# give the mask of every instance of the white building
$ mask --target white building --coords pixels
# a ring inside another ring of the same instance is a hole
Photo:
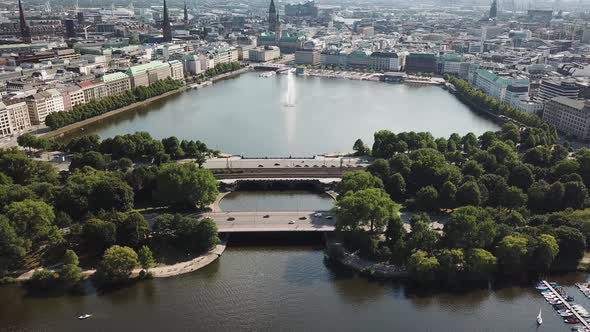
[[[183,65],[180,61],[174,60],[168,63],[170,67],[171,78],[175,80],[183,80],[184,78],[184,70]]]
[[[590,139],[590,101],[576,100],[565,97],[556,97],[546,102],[543,114],[543,120],[553,125],[559,131],[566,134],[575,136],[577,138],[583,140]]]
[[[275,46],[265,46],[263,47],[259,47],[249,50],[248,55],[248,60],[255,62],[265,62],[280,58],[281,54],[280,49]]]
[[[42,91],[26,98],[26,102],[28,109],[31,124],[36,125],[43,124],[47,115],[56,112],[60,112],[65,110],[62,95],[55,89],[47,89],[49,90]]]
[[[13,102],[0,102],[0,137],[4,137],[14,135],[31,126],[31,123],[27,105],[23,100]]]

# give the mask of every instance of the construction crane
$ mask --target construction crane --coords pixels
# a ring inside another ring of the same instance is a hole
[[[89,39],[88,38],[88,28],[92,26],[91,25],[87,25],[89,26],[85,26],[83,29],[84,31],[85,40]]]

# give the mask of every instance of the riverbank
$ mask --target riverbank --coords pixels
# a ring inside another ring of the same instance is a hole
[[[355,253],[350,253],[344,248],[343,244],[332,239],[326,238],[326,244],[325,255],[329,260],[363,275],[382,278],[393,279],[403,278],[408,276],[408,271],[404,266],[388,264],[383,262],[375,262],[362,258]]]
[[[203,254],[191,260],[168,265],[164,265],[158,266],[148,269],[153,278],[167,278],[193,272],[198,270],[210,264],[219,258],[225,250],[227,246],[227,240],[222,240],[220,244],[217,245],[206,253]],[[30,279],[35,271],[39,269],[33,269],[22,274],[15,278],[17,281],[22,282]],[[96,269],[90,269],[82,271],[82,273],[86,278],[90,277],[96,273]],[[132,271],[131,277],[137,277],[143,269],[137,268]],[[50,271],[59,272],[58,269],[50,269]]]

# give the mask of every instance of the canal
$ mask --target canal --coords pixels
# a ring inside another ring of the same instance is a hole
[[[311,235],[311,239],[289,237],[284,239],[273,236],[271,244],[263,245],[265,240],[230,241],[228,248],[219,260],[196,272],[172,278],[147,281],[107,292],[99,292],[87,282],[84,295],[32,295],[16,285],[0,286],[0,331],[136,331],[342,331],[569,331],[569,328],[531,286],[514,286],[452,291],[437,291],[420,289],[402,282],[371,280],[330,264],[324,260],[321,237]],[[257,206],[270,210],[273,206],[293,210],[300,206],[304,209],[320,208],[327,209],[334,204],[323,196],[299,191],[279,192],[237,192],[222,201],[221,207],[228,210],[253,209]],[[572,284],[586,279],[586,274],[573,274],[558,279],[582,306],[590,309],[590,303]],[[543,312],[544,324],[537,328],[535,320],[540,307]],[[90,320],[80,321],[75,318],[84,313],[94,313]]]
[[[351,151],[355,139],[362,138],[367,144],[372,144],[374,131],[385,129],[395,132],[408,131],[429,131],[436,137],[446,137],[455,132],[465,134],[470,131],[478,135],[489,130],[498,130],[497,125],[473,112],[446,91],[438,87],[428,86],[423,87],[375,82],[279,75],[263,79],[255,72],[250,72],[233,79],[226,80],[200,90],[193,90],[161,100],[84,128],[84,133],[96,133],[103,137],[111,137],[118,134],[146,131],[158,139],[174,135],[182,139],[198,139],[223,152],[251,156],[310,156],[315,154]]]

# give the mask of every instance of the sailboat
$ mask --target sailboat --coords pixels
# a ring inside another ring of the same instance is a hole
[[[537,324],[540,325],[541,325],[543,321],[542,319],[541,312],[541,308],[539,312],[539,313],[536,320],[537,320]]]

